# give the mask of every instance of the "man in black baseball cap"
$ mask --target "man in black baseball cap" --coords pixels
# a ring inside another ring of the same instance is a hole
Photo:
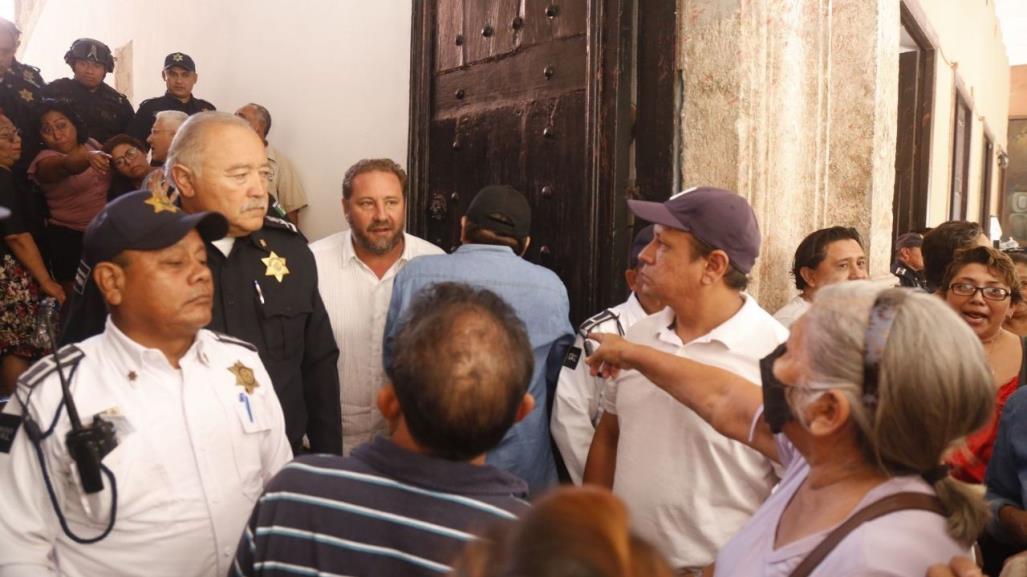
[[[191,56],[182,52],[172,52],[165,57],[161,75],[166,85],[165,95],[143,101],[127,132],[141,141],[146,141],[154,124],[156,113],[165,110],[177,110],[190,115],[204,111],[215,110],[215,106],[211,103],[193,96],[192,92],[198,78],[195,62]]]
[[[405,320],[405,313],[419,291],[437,282],[460,282],[491,290],[509,304],[526,327],[534,355],[534,369],[529,390],[537,408],[509,431],[499,445],[488,453],[487,462],[527,481],[531,492],[536,494],[557,483],[557,472],[549,434],[549,421],[546,408],[563,356],[562,351],[574,340],[569,318],[569,301],[565,287],[555,272],[522,259],[531,239],[531,208],[527,197],[509,185],[491,185],[482,188],[472,200],[461,222],[461,245],[453,254],[420,256],[408,262],[395,278],[392,298],[386,322],[383,360],[387,371],[391,370],[394,338]]]
[[[626,371],[607,381],[602,404],[604,409],[590,449],[583,480],[608,486],[628,504],[636,530],[665,553],[679,574],[693,574],[713,561],[716,553],[768,496],[775,480],[771,463],[764,457],[715,433],[692,410],[674,402],[637,371]],[[679,194],[664,202],[627,201],[635,216],[654,223],[654,240],[640,253],[639,292],[659,299],[667,308],[636,323],[626,334],[626,339],[738,373],[753,382],[759,382],[759,360],[787,339],[788,332],[743,291],[760,250],[760,232],[754,212],[746,200],[732,191],[702,186]]]
[[[65,62],[72,68],[73,78],[63,78],[55,80],[42,89],[42,97],[67,100],[88,129],[88,136],[102,143],[113,136],[125,132],[134,115],[134,110],[127,97],[104,82],[106,75],[114,70],[115,60],[109,47],[100,41],[90,38],[80,38],[75,41],[64,56]]]

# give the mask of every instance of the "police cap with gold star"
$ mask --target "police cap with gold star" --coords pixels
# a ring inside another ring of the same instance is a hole
[[[164,194],[148,190],[141,190],[126,194],[112,201],[92,220],[85,233],[83,241],[83,259],[89,268],[101,261],[109,261],[125,250],[158,250],[175,244],[191,230],[196,229],[205,241],[214,241],[227,235],[228,225],[226,219],[219,213],[213,212],[185,213]]]
[[[196,72],[196,67],[194,61],[189,55],[181,52],[174,52],[165,56],[164,65],[164,70],[174,67],[182,68],[190,72]]]

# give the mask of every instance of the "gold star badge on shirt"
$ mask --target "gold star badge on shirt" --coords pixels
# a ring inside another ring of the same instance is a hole
[[[265,273],[266,276],[272,276],[280,283],[290,272],[287,266],[285,258],[278,255],[272,250],[269,256],[260,260],[267,266]]]
[[[32,92],[27,89],[23,89],[19,91],[20,98],[27,102],[31,102],[34,100],[34,96]]]
[[[150,198],[145,201],[145,203],[153,207],[155,214],[166,211],[174,213],[180,209],[173,203],[167,195],[154,192],[152,192]]]
[[[236,361],[233,366],[227,369],[236,376],[236,385],[243,387],[247,394],[252,394],[255,388],[259,387],[254,375],[253,370],[243,365],[240,361]]]

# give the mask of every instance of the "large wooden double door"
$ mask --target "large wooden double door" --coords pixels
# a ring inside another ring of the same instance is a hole
[[[459,244],[459,221],[477,190],[489,184],[509,184],[526,194],[533,208],[532,243],[526,258],[556,271],[568,288],[575,322],[625,297],[622,271],[631,234],[624,198],[628,191],[632,93],[631,66],[633,8],[631,0],[415,0],[413,17],[411,109],[409,230],[450,251]]]

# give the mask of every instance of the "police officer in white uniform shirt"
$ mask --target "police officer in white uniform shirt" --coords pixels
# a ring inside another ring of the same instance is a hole
[[[97,215],[85,233],[82,274],[91,274],[110,311],[104,332],[42,360],[24,374],[0,422],[0,577],[49,575],[86,576],[226,576],[246,520],[265,483],[292,457],[280,405],[254,346],[201,328],[210,323],[213,288],[204,242],[224,237],[228,224],[220,213],[184,213],[165,196],[139,190],[115,200]],[[85,449],[74,440],[96,431],[107,431]],[[62,392],[62,380],[66,381],[68,400]]]
[[[636,235],[631,246],[625,278],[632,293],[625,302],[594,315],[579,326],[574,344],[568,351],[561,369],[554,399],[551,420],[551,432],[573,484],[580,485],[592,438],[602,411],[600,402],[605,385],[605,379],[590,374],[588,365],[584,361],[585,357],[591,354],[594,341],[586,341],[588,333],[609,333],[623,335],[638,321],[662,309],[663,305],[653,296],[636,291],[637,277],[640,265],[638,255],[653,239],[653,225],[641,229]]]

